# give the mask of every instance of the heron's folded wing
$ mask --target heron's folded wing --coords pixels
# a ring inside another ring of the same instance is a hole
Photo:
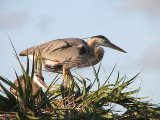
[[[46,42],[37,46],[32,47],[22,51],[19,53],[20,56],[33,55],[33,52],[35,52],[35,54],[40,53],[43,55],[44,54],[50,54],[54,51],[62,49],[62,50],[73,45],[73,43],[68,41],[64,39],[60,39],[58,40],[57,40]]]

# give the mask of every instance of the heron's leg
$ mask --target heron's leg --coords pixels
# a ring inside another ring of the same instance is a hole
[[[66,70],[66,75],[65,76],[67,80],[69,77],[69,75],[70,71],[68,70]]]
[[[69,69],[65,69],[65,67],[63,67],[63,71],[62,80],[63,85],[64,83],[65,88],[67,88],[69,84],[69,80],[68,79],[70,78],[70,74],[71,74]]]
[[[63,66],[63,71],[62,78],[62,82],[63,84],[66,76],[66,72],[67,72],[65,68]]]

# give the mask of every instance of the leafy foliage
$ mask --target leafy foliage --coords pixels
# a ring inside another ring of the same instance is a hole
[[[102,86],[98,77],[100,66],[97,71],[93,66],[93,71],[95,76],[95,80],[87,86],[88,79],[82,77],[82,76],[78,75],[79,77],[74,76],[70,73],[67,79],[64,84],[56,84],[60,77],[59,73],[54,79],[44,94],[43,90],[36,98],[32,96],[32,85],[33,77],[31,77],[34,71],[32,71],[30,76],[28,70],[29,64],[27,61],[27,68],[25,71],[23,65],[22,68],[23,75],[25,79],[26,88],[23,91],[21,87],[17,87],[11,82],[5,78],[0,76],[0,80],[4,83],[14,88],[18,91],[19,97],[20,98],[16,98],[9,90],[8,91],[0,81],[0,84],[2,90],[5,95],[0,95],[0,111],[11,112],[16,112],[16,118],[19,119],[81,119],[85,120],[92,119],[90,120],[121,119],[155,119],[155,118],[159,119],[160,113],[160,108],[156,106],[151,104],[152,103],[141,102],[141,98],[132,97],[132,95],[139,92],[140,88],[131,91],[123,92],[131,83],[133,83],[136,78],[139,74],[129,80],[124,77],[120,77],[120,74],[118,73],[115,84],[106,84],[109,78],[108,77]],[[122,106],[127,109],[124,113],[120,115],[115,112],[110,105],[112,103]],[[90,89],[92,89],[93,85],[97,85],[98,89],[94,91]],[[32,70],[34,66],[34,62],[32,68]],[[18,79],[16,71],[15,73]]]

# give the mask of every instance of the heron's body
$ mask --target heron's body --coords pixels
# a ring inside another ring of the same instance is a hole
[[[44,82],[44,79],[42,75],[38,73],[35,73],[34,76],[32,86],[33,90],[32,95],[35,96],[41,91],[41,86],[43,88],[47,88],[47,86]],[[25,90],[25,85],[24,78],[25,77],[21,76],[18,78],[23,91]],[[18,95],[17,91],[13,88],[11,86],[10,90],[13,95],[17,96]],[[17,88],[19,85],[18,80],[15,80],[14,83]]]
[[[116,49],[122,52],[126,52],[125,51],[111,43],[106,37],[99,35],[101,36],[95,36],[90,39],[86,42],[82,39],[76,38],[67,38],[55,40],[41,44],[25,50],[21,52],[20,53],[21,56],[33,55],[33,50],[36,56],[42,55],[41,56],[46,69],[53,72],[62,71],[63,69],[63,72],[72,68],[78,68],[92,66],[96,64],[102,60],[104,53],[104,51],[102,47],[99,46],[101,46],[112,47],[110,48]]]
[[[63,69],[61,68],[64,67],[67,69],[70,69],[74,67],[78,68],[81,67],[86,67],[97,64],[102,58],[104,53],[104,51],[102,48],[98,47],[94,50],[94,48],[90,47],[84,40],[76,38],[69,38],[65,39],[60,39],[44,43],[39,45],[25,50],[21,52],[20,53],[21,56],[26,56],[28,50],[28,55],[33,55],[33,50],[35,53],[35,55],[39,55],[38,54],[42,56],[45,67],[50,71],[55,72],[56,72]],[[99,57],[99,53],[100,55],[102,57]],[[96,53],[98,54],[95,54]]]

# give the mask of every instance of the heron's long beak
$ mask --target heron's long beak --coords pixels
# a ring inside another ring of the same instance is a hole
[[[128,53],[119,47],[110,42],[106,44],[106,47],[109,47],[113,49],[117,50],[121,52]]]
[[[33,78],[36,83],[41,87],[45,89],[49,88],[48,87],[45,83],[45,82],[40,79],[36,76],[33,77],[35,78]]]
[[[44,81],[40,80],[38,80],[39,83],[38,84],[39,86],[45,89],[49,88],[48,87],[45,83]]]

